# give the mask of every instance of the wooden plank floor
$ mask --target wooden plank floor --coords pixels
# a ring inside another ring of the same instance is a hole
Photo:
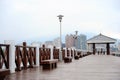
[[[91,55],[89,56],[88,56],[78,60],[73,60],[73,62],[71,63],[63,63],[65,62],[58,63],[58,68],[52,70],[48,70],[44,71],[40,68],[42,67],[31,69],[26,70],[19,72],[14,73],[16,74],[12,74],[6,77],[6,80],[120,80],[120,57],[117,57],[109,55],[110,56],[104,55]]]

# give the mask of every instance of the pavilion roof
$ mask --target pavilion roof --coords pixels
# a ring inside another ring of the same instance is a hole
[[[93,37],[87,40],[87,43],[102,43],[100,44],[105,43],[115,43],[116,41],[117,40],[110,37],[100,34],[98,35]]]

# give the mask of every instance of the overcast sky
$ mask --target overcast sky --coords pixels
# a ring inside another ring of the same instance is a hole
[[[70,34],[74,34],[76,30],[79,31],[79,34],[84,34],[88,35],[90,34],[94,34],[99,35],[97,34],[101,33],[110,37],[120,39],[120,0],[0,0],[0,40],[14,40],[19,41],[37,38],[39,38],[40,39],[36,41],[48,40],[55,39],[53,38],[59,37],[60,32],[59,21],[57,17],[57,15],[61,14],[64,15],[62,22],[62,35]]]

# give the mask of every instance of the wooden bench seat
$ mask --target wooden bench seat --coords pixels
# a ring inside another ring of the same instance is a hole
[[[65,57],[64,60],[65,63],[69,63],[72,62],[72,57]]]
[[[42,63],[43,70],[48,69],[50,70],[58,67],[57,66],[58,59],[52,59],[50,60],[43,60],[41,61]]]
[[[8,69],[0,69],[0,80],[4,80],[6,76],[10,74],[10,70]]]
[[[73,57],[75,58],[73,59],[78,60],[79,59],[79,55],[77,55]]]

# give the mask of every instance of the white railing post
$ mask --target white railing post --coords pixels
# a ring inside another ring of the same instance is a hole
[[[62,61],[62,52],[60,47],[57,47],[58,50],[59,48],[59,61]]]
[[[50,48],[50,59],[53,59],[53,46],[52,47],[51,45],[47,47]]]
[[[51,58],[49,59],[53,59],[53,46],[51,49]]]
[[[67,48],[65,48],[65,57],[67,57]]]
[[[15,41],[13,40],[5,40],[4,42],[5,44],[9,44],[10,45],[9,50],[9,65],[10,73],[15,73]]]
[[[74,57],[74,49],[72,47],[73,59]]]
[[[71,48],[67,49],[69,50],[69,57],[71,57]]]

